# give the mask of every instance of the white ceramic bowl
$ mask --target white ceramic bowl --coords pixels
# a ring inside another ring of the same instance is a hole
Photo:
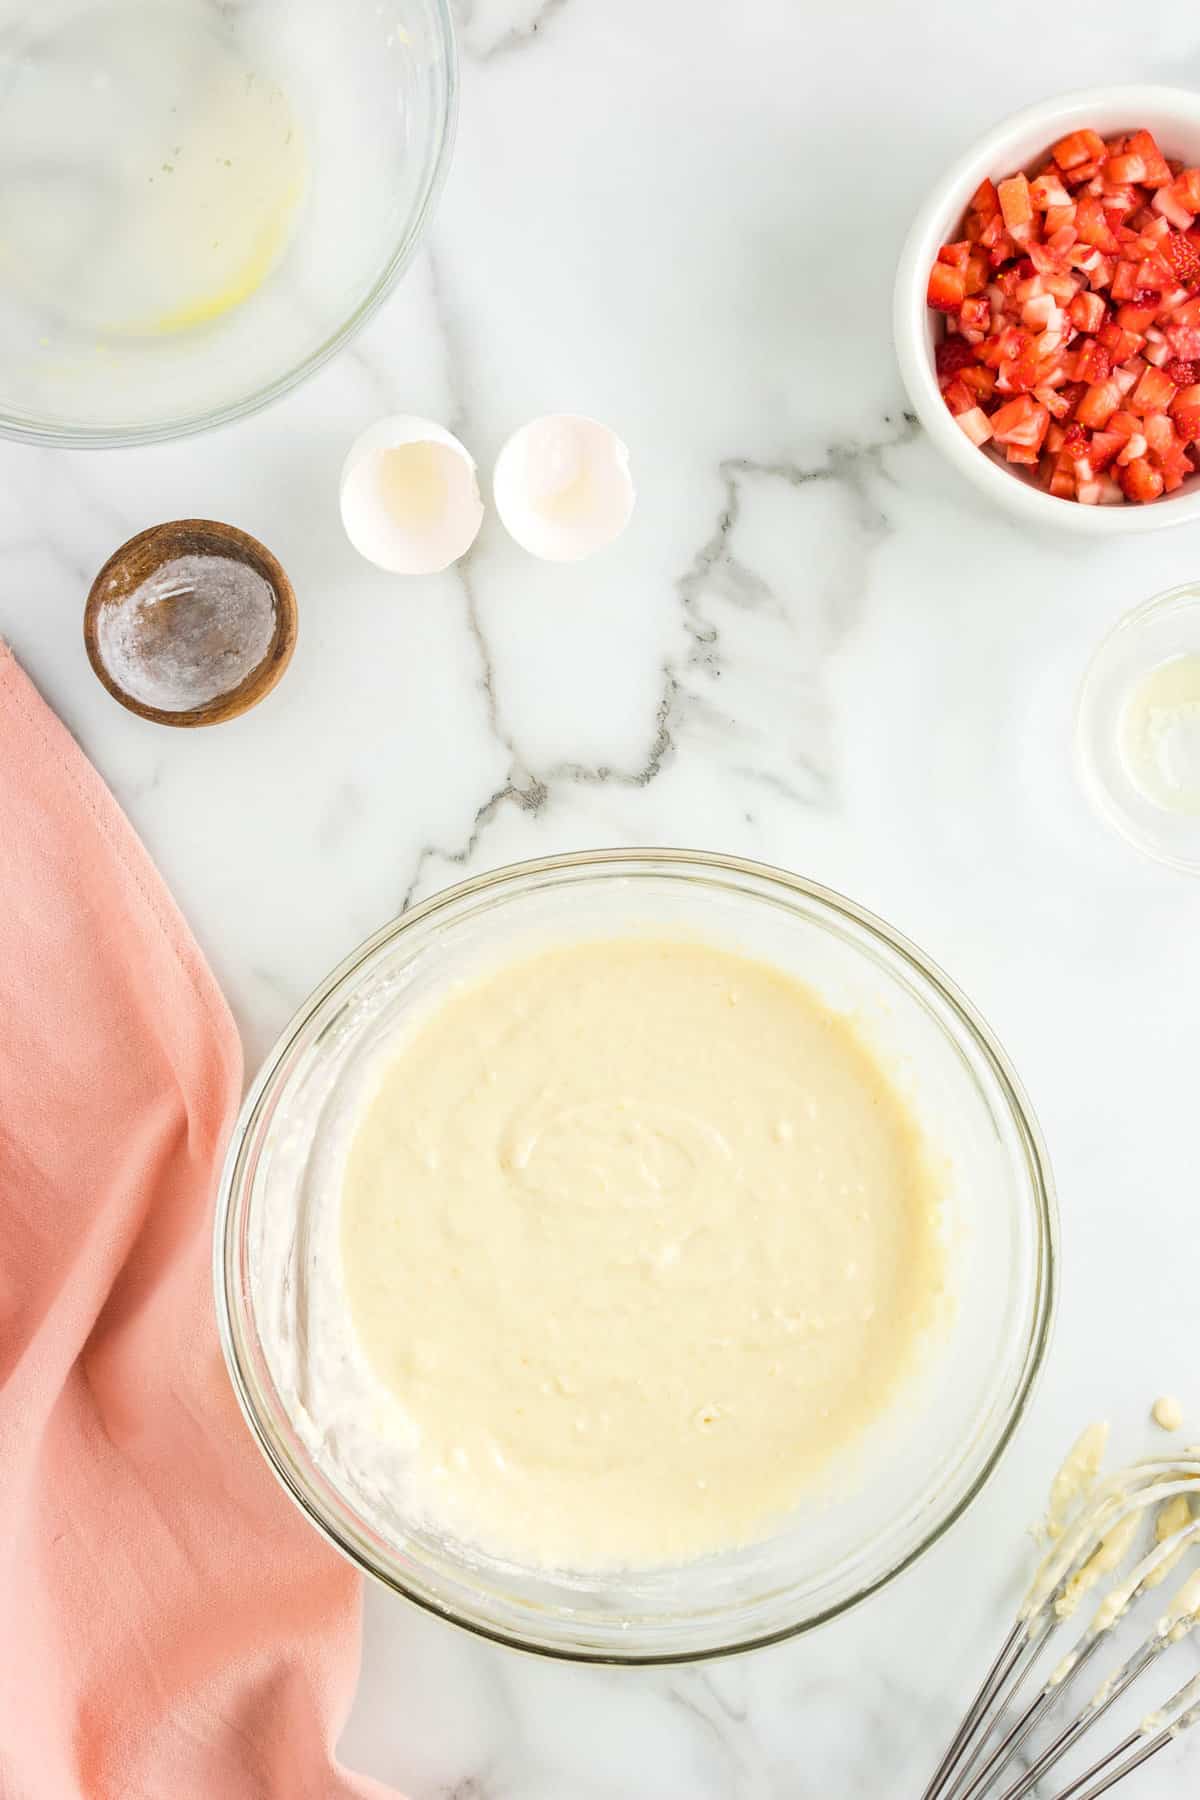
[[[1146,505],[1089,506],[1048,494],[1036,482],[1036,475],[1010,465],[971,443],[948,411],[935,380],[934,353],[942,328],[925,301],[929,272],[941,244],[956,238],[970,197],[984,176],[998,179],[1043,161],[1052,144],[1072,129],[1089,125],[1104,135],[1146,127],[1154,133],[1164,153],[1200,165],[1200,92],[1153,85],[1126,85],[1079,91],[1035,104],[1003,121],[950,166],[918,212],[901,256],[894,291],[894,336],[901,372],[919,419],[938,448],[977,488],[1002,507],[1030,523],[1055,525],[1099,537],[1200,522],[1200,474],[1168,496]]]

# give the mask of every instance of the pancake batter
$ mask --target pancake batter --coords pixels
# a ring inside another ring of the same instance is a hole
[[[937,1199],[913,1121],[853,1027],[783,972],[710,946],[630,938],[558,947],[463,987],[407,1037],[367,1104],[349,1150],[342,1199],[343,1283],[369,1364],[411,1419],[424,1505],[431,1519],[501,1555],[565,1566],[650,1565],[731,1547],[767,1530],[836,1451],[858,1437],[894,1394],[941,1292]]]

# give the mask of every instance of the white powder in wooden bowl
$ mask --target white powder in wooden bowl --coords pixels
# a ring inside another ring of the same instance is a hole
[[[251,566],[229,557],[189,553],[168,560],[131,592],[103,603],[97,623],[97,649],[111,677],[128,696],[144,706],[167,712],[191,711],[235,690],[267,658],[276,634],[276,598],[271,584]]]

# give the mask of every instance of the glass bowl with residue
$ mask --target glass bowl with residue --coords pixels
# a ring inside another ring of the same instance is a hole
[[[79,447],[147,443],[180,436],[252,413],[318,368],[369,318],[407,266],[429,219],[448,163],[455,115],[456,63],[448,0],[256,0],[252,6],[190,0],[42,0],[5,7],[0,22],[0,164],[0,433],[26,441]]]
[[[450,888],[386,926],[351,955],[302,1007],[266,1061],[247,1099],[226,1160],[216,1216],[214,1276],[222,1343],[241,1409],[271,1468],[312,1524],[364,1571],[423,1607],[493,1640],[572,1661],[670,1663],[744,1650],[808,1630],[861,1602],[925,1552],[968,1507],[1000,1460],[1026,1407],[1048,1345],[1057,1281],[1057,1224],[1051,1177],[1036,1121],[1007,1058],[968,1001],[912,944],[853,902],[793,874],[728,857],[665,849],[572,854],[500,870]],[[313,1392],[310,1357],[323,1328],[310,1298],[327,1244],[321,1209],[336,1205],[348,1101],[378,1050],[466,979],[549,944],[633,934],[701,941],[754,958],[800,980],[830,1009],[846,1017],[895,1084],[942,1169],[942,1226],[948,1302],[913,1374],[884,1413],[763,1536],[720,1553],[648,1568],[571,1569],[524,1566],[435,1528],[351,1460],[307,1405]]]
[[[1077,703],[1075,740],[1077,766],[1082,785],[1100,818],[1142,854],[1184,873],[1200,876],[1200,584],[1192,582],[1153,597],[1122,617],[1098,646],[1084,676]]]

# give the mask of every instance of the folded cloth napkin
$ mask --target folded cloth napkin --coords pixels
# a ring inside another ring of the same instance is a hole
[[[341,1771],[331,1753],[354,1687],[359,1653],[360,1581],[303,1521],[274,1482],[241,1421],[221,1359],[210,1292],[210,1243],[213,1188],[241,1089],[241,1055],[233,1021],[200,953],[133,832],[93,769],[0,645],[0,1798],[13,1800],[362,1800],[387,1790]]]

